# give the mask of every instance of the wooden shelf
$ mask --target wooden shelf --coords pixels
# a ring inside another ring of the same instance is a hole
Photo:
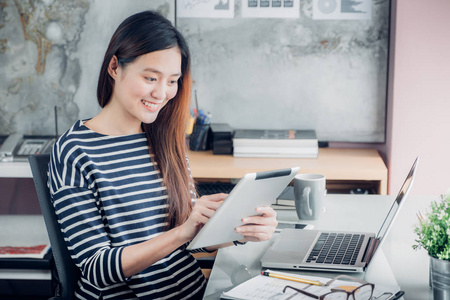
[[[191,171],[194,178],[199,181],[221,181],[240,178],[246,173],[288,168],[298,166],[301,168],[299,173],[317,173],[325,175],[327,182],[327,189],[329,185],[338,191],[341,186],[343,190],[360,186],[369,187],[374,187],[376,194],[386,195],[387,191],[387,181],[388,171],[384,163],[377,150],[373,149],[351,149],[329,148],[320,148],[318,158],[236,158],[231,155],[213,155],[211,151],[191,151],[188,153]]]

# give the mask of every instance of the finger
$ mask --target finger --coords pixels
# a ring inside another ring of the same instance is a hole
[[[197,201],[194,206],[194,209],[199,209],[203,207],[204,208],[210,209],[214,211],[215,211],[219,208],[222,203],[223,202],[208,201],[210,200],[204,199],[201,201]]]
[[[191,214],[188,220],[188,223],[192,224],[196,227],[197,227],[201,228],[209,219],[209,218],[199,213],[194,213],[192,214]]]
[[[214,211],[212,210],[207,209],[203,208],[205,209],[194,211],[196,212],[193,211],[190,216],[190,218],[196,225],[197,226],[199,224],[206,224],[214,213]]]
[[[207,195],[203,196],[197,200],[196,205],[198,204],[203,205],[216,210],[226,198],[229,195],[227,194],[222,193],[220,194]]]
[[[256,207],[256,212],[257,212],[261,215],[251,216],[242,219],[243,224],[256,224],[276,226],[278,225],[278,223],[276,219],[277,213],[271,207],[267,206]]]
[[[243,235],[245,239],[252,241],[261,241],[268,240],[272,237],[273,233],[273,231],[268,228],[265,230],[260,231],[261,228],[258,229],[260,230],[252,230],[252,228],[247,228],[242,230],[240,231],[242,232],[237,232],[242,235]],[[247,227],[251,227],[249,226],[244,226]],[[257,227],[261,227],[261,226],[257,226]]]
[[[224,201],[228,195],[228,194],[223,193],[219,193],[217,194],[205,195],[201,197],[200,198],[199,200],[203,198],[208,200],[217,202],[222,201]]]
[[[203,227],[203,225],[207,223],[209,219],[210,218],[202,215],[200,215],[194,220],[197,227],[198,226]]]
[[[243,225],[245,226],[240,226],[235,229],[237,233],[246,236],[252,236],[261,234],[264,235],[268,235],[272,236],[273,232],[275,231],[275,227],[271,226],[255,225]]]
[[[242,219],[243,224],[250,224],[263,225],[276,227],[279,224],[274,216],[268,216],[262,215],[264,216],[255,216],[247,217]]]
[[[207,217],[209,219],[215,212],[216,210],[217,209],[204,206],[197,206],[199,207],[195,207],[192,213],[196,213],[203,216]]]
[[[276,217],[277,215],[276,211],[271,207],[269,206],[259,206],[261,207],[257,207],[256,210],[257,213],[262,214],[266,216],[272,217]]]

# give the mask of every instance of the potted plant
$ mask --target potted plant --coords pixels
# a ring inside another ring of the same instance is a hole
[[[423,248],[428,251],[430,258],[430,285],[433,289],[434,299],[450,299],[450,188],[445,195],[441,195],[439,200],[432,201],[431,206],[431,210],[426,212],[424,217],[419,211],[418,215],[419,221],[414,230],[418,237],[415,241],[414,249]]]

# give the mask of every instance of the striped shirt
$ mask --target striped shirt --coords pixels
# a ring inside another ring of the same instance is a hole
[[[81,269],[81,275],[76,292],[76,297],[80,299],[116,299],[190,299],[201,298],[205,283],[205,279],[196,261],[183,245],[145,270],[128,278],[124,277],[121,264],[121,255],[124,247],[149,240],[165,232],[168,201],[166,190],[162,183],[161,175],[151,159],[145,133],[122,136],[108,136],[97,133],[84,126],[81,119],[58,139],[54,146],[51,157],[49,173],[49,185],[53,203],[68,248],[75,263]]]

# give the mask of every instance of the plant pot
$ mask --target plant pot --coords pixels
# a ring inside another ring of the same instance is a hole
[[[430,281],[431,287],[433,291],[433,300],[450,300],[450,261],[440,259],[430,256]]]

